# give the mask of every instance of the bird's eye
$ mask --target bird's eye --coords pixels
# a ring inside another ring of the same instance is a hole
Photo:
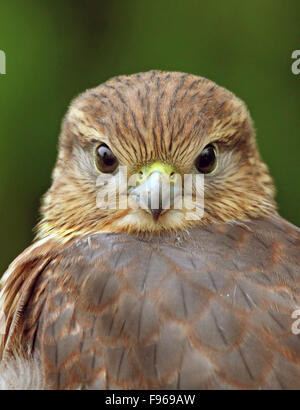
[[[207,145],[196,159],[195,164],[196,167],[199,172],[205,174],[210,174],[216,169],[217,165],[217,155],[216,148],[214,144],[210,144],[208,145]]]
[[[95,157],[95,163],[99,171],[103,173],[110,173],[114,172],[118,165],[118,161],[116,157],[107,145],[103,143],[96,148]]]

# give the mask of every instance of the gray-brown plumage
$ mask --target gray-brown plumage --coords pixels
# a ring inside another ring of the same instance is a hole
[[[28,350],[40,364],[41,377],[47,388],[73,389],[77,388],[124,389],[211,389],[230,388],[267,389],[300,388],[300,338],[292,329],[294,321],[292,314],[300,305],[299,289],[300,269],[300,230],[281,218],[276,211],[271,178],[257,151],[250,117],[243,103],[231,93],[208,80],[187,74],[152,72],[115,78],[82,95],[73,102],[63,124],[58,160],[53,176],[53,183],[44,200],[37,241],[14,261],[5,275],[2,285],[2,302],[7,321],[1,349],[3,361],[9,361],[15,354],[27,356]],[[158,163],[179,173],[198,173],[195,161],[208,145],[216,146],[217,161],[215,169],[205,176],[205,206],[203,219],[190,221],[185,218],[187,210],[169,209],[157,218],[143,209],[99,209],[96,204],[98,170],[95,166],[95,148],[104,142],[117,158],[119,165],[126,165],[131,176]]]

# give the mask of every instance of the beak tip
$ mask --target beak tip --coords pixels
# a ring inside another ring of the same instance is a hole
[[[158,221],[160,214],[161,216],[162,209],[151,209],[151,213],[155,222],[157,222],[157,219]]]

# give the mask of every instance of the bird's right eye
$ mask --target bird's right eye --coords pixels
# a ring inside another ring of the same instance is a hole
[[[217,165],[217,153],[215,144],[208,144],[203,150],[197,158],[195,162],[195,165],[197,169],[200,173],[207,174],[211,174],[216,169]]]
[[[98,170],[103,173],[111,173],[115,171],[118,165],[118,161],[116,157],[107,145],[103,143],[96,148],[95,157],[95,163]]]

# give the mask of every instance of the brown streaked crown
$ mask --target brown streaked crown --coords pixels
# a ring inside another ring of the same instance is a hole
[[[252,122],[244,103],[229,91],[204,78],[177,72],[150,71],[129,76],[115,77],[95,88],[87,91],[73,101],[63,122],[57,163],[53,175],[53,184],[45,196],[42,208],[42,219],[38,227],[40,237],[53,233],[63,237],[105,231],[122,231],[131,232],[148,231],[158,232],[165,229],[185,229],[191,225],[222,221],[244,220],[276,212],[273,198],[274,190],[272,181],[265,164],[261,161],[256,145]],[[101,210],[96,207],[96,181],[98,174],[95,168],[93,155],[96,145],[102,142],[106,143],[118,159],[120,165],[127,165],[130,174],[136,172],[141,166],[158,160],[172,165],[179,174],[195,173],[195,159],[209,143],[218,144],[219,158],[218,172],[205,180],[205,214],[201,221],[188,222],[182,217],[167,216],[155,225],[144,212],[130,217],[130,210]]]

